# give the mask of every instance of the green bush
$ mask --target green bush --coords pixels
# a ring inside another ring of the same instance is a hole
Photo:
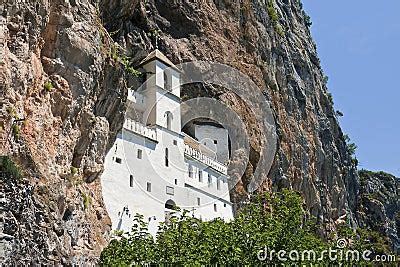
[[[9,115],[15,119],[19,118],[18,117],[16,109],[12,106],[10,105],[6,107],[6,111]]]
[[[78,168],[77,168],[73,166],[70,167],[70,172],[72,176],[75,176],[78,172]]]
[[[333,95],[332,94],[328,92],[327,95],[329,103],[333,106],[334,104]]]
[[[54,86],[52,82],[50,81],[46,81],[44,84],[44,88],[46,92],[51,92],[53,90]]]
[[[305,25],[308,27],[311,27],[312,25],[311,17],[308,15],[303,11]]]
[[[19,125],[14,123],[12,127],[12,130],[14,137],[18,139],[20,136],[21,130]]]
[[[277,10],[275,9],[273,0],[269,0],[267,4],[267,11],[269,16],[271,20],[275,31],[279,36],[284,37],[285,33],[283,26],[279,23],[279,16]]]
[[[8,176],[12,178],[17,180],[21,180],[23,178],[23,174],[21,168],[16,164],[14,162],[9,156],[0,156],[0,170]]]
[[[269,0],[271,1],[268,1],[267,7],[267,11],[270,18],[273,23],[277,23],[279,20],[279,16],[274,6],[273,1],[274,0]]]
[[[346,147],[348,152],[351,156],[354,156],[357,148],[357,145],[355,143],[351,142],[351,141],[350,137],[346,134],[345,133],[344,138],[346,143]]]
[[[258,252],[266,247],[274,251],[284,250],[288,252],[293,250],[302,251],[314,250],[318,255],[329,248],[336,249],[336,240],[343,239],[347,240],[348,249],[354,249],[362,252],[366,249],[370,250],[375,254],[389,254],[388,240],[382,237],[376,232],[364,229],[355,230],[343,224],[337,229],[336,238],[332,238],[332,242],[326,242],[316,235],[317,225],[310,219],[307,223],[304,219],[306,214],[303,208],[303,200],[298,193],[285,190],[279,193],[258,195],[238,213],[234,221],[226,222],[220,219],[205,222],[189,216],[187,211],[174,214],[168,224],[161,224],[155,241],[147,230],[147,224],[142,215],[135,215],[131,232],[124,234],[120,231],[116,231],[117,236],[102,252],[100,258],[100,266],[127,266],[148,264],[166,266],[182,265],[197,266],[260,266],[264,264],[282,264],[286,266],[311,266],[311,262],[306,259],[299,261],[280,261],[275,253],[273,259],[263,262],[258,259]],[[323,261],[318,261],[319,266],[324,266],[334,263],[335,267],[339,262],[327,258]],[[361,260],[360,264],[364,265],[369,263]]]
[[[118,47],[115,44],[111,46],[109,53],[110,58],[116,62],[120,63],[123,67],[126,72],[131,75],[135,77],[139,77],[143,74],[141,72],[137,70],[130,66],[130,57],[127,56],[123,54],[120,54]]]
[[[134,224],[131,232],[117,240],[113,240],[101,253],[100,266],[120,266],[139,265],[147,263],[163,265],[261,265],[257,257],[259,251],[265,247],[278,250],[283,249],[290,250],[295,248],[301,250],[311,249],[320,250],[328,245],[314,234],[313,224],[305,224],[303,220],[305,213],[302,206],[303,201],[299,194],[289,191],[285,191],[273,195],[267,194],[258,196],[240,212],[235,220],[231,222],[226,222],[220,219],[204,222],[196,218],[189,216],[187,211],[174,215],[168,224],[161,224],[155,241],[147,231],[147,224],[141,215],[134,216]],[[275,257],[272,262],[279,263]]]
[[[326,85],[328,84],[329,78],[328,76],[324,75],[323,78],[323,84]]]
[[[85,210],[88,209],[92,202],[92,201],[91,197],[83,192],[82,193],[83,205]]]
[[[285,36],[285,32],[281,24],[278,23],[274,25],[274,28],[276,32],[279,36],[283,37]]]

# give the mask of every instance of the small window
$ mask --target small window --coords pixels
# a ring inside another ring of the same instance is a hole
[[[137,151],[137,157],[138,159],[142,159],[142,151],[143,150],[139,149]]]
[[[164,89],[170,91],[171,89],[170,84],[168,79],[168,75],[166,71],[165,70],[163,74],[164,78]]]
[[[117,157],[116,156],[115,161],[120,164],[122,163],[122,159]]]
[[[149,192],[151,192],[151,183],[149,182],[147,182],[146,190]]]
[[[170,186],[166,186],[166,194],[170,195],[174,195],[174,188]]]
[[[130,187],[133,187],[134,182],[133,175],[130,175]]]
[[[227,206],[225,202],[224,205],[225,208]]]
[[[221,179],[217,178],[217,190],[218,190],[222,189],[220,187],[220,180]]]
[[[201,199],[199,198],[197,198],[197,204],[199,207],[201,203]]]
[[[173,145],[177,145],[177,140],[173,140]]]
[[[218,143],[217,140],[214,140],[214,144],[217,144]]]
[[[203,173],[200,169],[198,173],[198,178],[199,182],[203,182]]]
[[[208,174],[208,187],[211,187],[212,183],[212,178],[211,174]]]
[[[172,124],[173,115],[172,114],[170,111],[168,111],[165,113],[166,119],[166,123],[168,131],[169,130],[171,130]]]
[[[214,211],[217,212],[217,204],[214,204]]]
[[[189,164],[188,169],[188,174],[190,178],[193,178],[193,166]]]
[[[168,156],[169,158],[168,153],[168,148],[165,148],[165,166],[167,166],[168,168],[169,164],[169,159]]]
[[[176,185],[178,184],[178,180],[176,178],[174,182],[175,182],[175,186]]]

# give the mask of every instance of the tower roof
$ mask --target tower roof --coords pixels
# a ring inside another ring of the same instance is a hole
[[[164,63],[174,69],[180,72],[182,72],[160,51],[161,50],[156,49],[153,51],[145,58],[139,63],[139,65],[143,65],[150,61],[155,60],[155,59],[160,61]]]

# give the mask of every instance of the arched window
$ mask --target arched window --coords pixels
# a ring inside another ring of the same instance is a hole
[[[173,200],[169,199],[170,200],[167,200],[165,204],[165,208],[171,210],[176,210],[177,208],[176,204]]]
[[[165,148],[165,166],[169,167],[167,166],[169,166],[169,161],[168,148]]]
[[[172,113],[170,111],[166,111],[164,116],[166,117],[166,125],[168,130],[171,130],[173,117]]]
[[[177,205],[176,204],[173,200],[170,199],[166,201],[165,206],[165,221],[168,225],[170,222],[170,220],[173,215],[178,209]]]
[[[164,89],[170,91],[171,89],[171,88],[168,75],[167,71],[164,71],[163,76],[164,74]]]

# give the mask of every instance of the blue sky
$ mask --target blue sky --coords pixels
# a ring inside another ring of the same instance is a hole
[[[399,16],[400,0],[370,1],[354,0],[348,1],[340,0],[332,1],[310,0],[303,0],[304,9],[311,17],[313,24],[311,28],[312,34],[317,46],[324,71],[329,78],[328,87],[334,98],[335,109],[342,111],[345,115],[340,120],[342,128],[358,146],[356,154],[360,162],[359,167],[372,170],[382,170],[400,176],[400,80],[400,21]]]

